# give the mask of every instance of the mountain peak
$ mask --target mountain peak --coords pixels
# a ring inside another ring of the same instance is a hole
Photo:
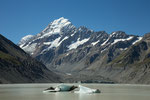
[[[48,34],[46,33],[51,34],[61,34],[61,30],[64,28],[67,28],[67,30],[71,28],[75,28],[74,27],[71,22],[67,19],[63,17],[60,18],[55,20],[48,25],[42,32],[42,33],[46,34],[44,33]]]
[[[116,32],[112,32],[110,35],[110,37],[123,38],[127,38],[128,36],[125,32],[121,31],[114,31]]]
[[[71,22],[67,19],[66,19],[63,17],[60,18],[55,20],[51,23],[51,26],[55,26],[53,27],[58,26],[60,27],[65,26],[71,24]]]

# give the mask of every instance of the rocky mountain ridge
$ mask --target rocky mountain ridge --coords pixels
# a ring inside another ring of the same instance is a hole
[[[46,68],[43,64],[31,57],[20,48],[9,40],[4,37],[5,36],[0,35],[0,83],[33,83],[56,82],[60,82],[58,75],[51,71]]]
[[[104,31],[102,31],[96,32],[92,30],[82,26],[78,28],[75,27],[69,20],[62,17],[52,22],[40,33],[34,36],[26,42],[22,43],[19,43],[19,46],[31,55],[44,63],[47,67],[47,68],[52,69],[55,71],[59,71],[65,73],[71,77],[70,79],[76,77],[75,81],[76,80],[81,81],[79,80],[84,80],[88,77],[89,80],[92,79],[98,80],[102,78],[107,78],[111,80],[113,80],[117,82],[124,82],[129,83],[133,81],[128,81],[120,79],[121,78],[115,79],[114,77],[119,74],[120,70],[124,70],[128,72],[128,70],[126,70],[127,66],[132,66],[132,62],[136,59],[139,54],[134,52],[135,54],[126,53],[126,55],[124,55],[122,59],[125,59],[121,62],[118,62],[117,59],[119,59],[121,55],[128,51],[129,50],[133,51],[135,50],[133,49],[129,49],[131,48],[143,41],[144,37],[137,36],[133,35],[129,35],[122,31],[117,31],[110,34],[109,34]],[[113,69],[114,66],[120,66],[113,63],[116,62],[118,63],[122,63],[121,67],[117,67],[118,68],[116,71],[116,67]],[[139,50],[143,49],[138,47],[134,49]],[[138,83],[136,79],[133,83]],[[126,63],[127,64],[123,63],[122,62],[126,62]],[[134,77],[139,77],[138,75]],[[108,67],[109,71],[107,69]],[[139,55],[142,56],[144,55]],[[127,57],[126,59],[124,58]]]

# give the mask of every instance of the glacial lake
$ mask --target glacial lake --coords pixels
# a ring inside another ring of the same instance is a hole
[[[102,93],[98,94],[80,94],[68,92],[50,93],[43,93],[42,91],[47,88],[51,86],[55,86],[59,84],[1,84],[0,87],[0,100],[150,100],[150,85],[139,85],[121,84],[82,84],[80,85],[86,86],[92,88],[100,89]],[[79,85],[77,84],[72,84],[75,85]]]

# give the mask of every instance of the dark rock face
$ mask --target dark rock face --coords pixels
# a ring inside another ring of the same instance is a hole
[[[0,36],[0,73],[0,79],[1,83],[20,83],[43,82],[59,82],[59,76],[49,70],[41,63],[31,57],[27,54],[21,49],[10,41],[1,35]]]
[[[66,77],[68,80],[73,81],[82,81],[80,80],[86,81],[86,79],[91,80],[89,79],[96,80],[112,80],[116,82],[131,83],[138,83],[137,76],[139,78],[141,84],[141,79],[143,74],[140,70],[143,67],[139,67],[139,71],[140,74],[135,73],[136,71],[133,66],[136,66],[135,63],[143,61],[145,62],[149,62],[148,57],[149,59],[149,49],[150,45],[149,40],[149,34],[147,34],[143,37],[133,35],[129,35],[122,31],[113,32],[109,34],[104,31],[95,32],[83,26],[78,28],[71,24],[71,22],[64,18],[60,18],[49,24],[47,28],[40,33],[36,35],[27,42],[19,45],[20,47],[34,57],[41,61],[45,64],[47,68],[51,69],[65,73],[70,73],[71,75]],[[150,83],[146,79],[142,82],[145,83]],[[131,79],[128,79],[127,76],[130,76]],[[142,66],[150,66],[148,64]],[[128,81],[134,79],[133,81]]]

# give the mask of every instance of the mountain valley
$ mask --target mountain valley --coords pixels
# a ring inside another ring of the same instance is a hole
[[[83,26],[76,28],[68,19],[62,18],[57,19],[52,22],[41,32],[36,35],[29,35],[22,38],[18,45],[29,54],[45,64],[47,68],[48,68],[59,73],[63,73],[65,78],[64,82],[72,82],[81,81],[94,80],[92,81],[98,80],[103,81],[107,80],[122,83],[141,83],[149,84],[150,82],[145,76],[149,75],[149,61],[148,59],[150,51],[149,50],[149,34],[147,34],[143,37],[138,36],[134,35],[129,35],[122,31],[113,32],[109,34],[103,31],[96,32]],[[144,68],[146,72],[141,72]]]

